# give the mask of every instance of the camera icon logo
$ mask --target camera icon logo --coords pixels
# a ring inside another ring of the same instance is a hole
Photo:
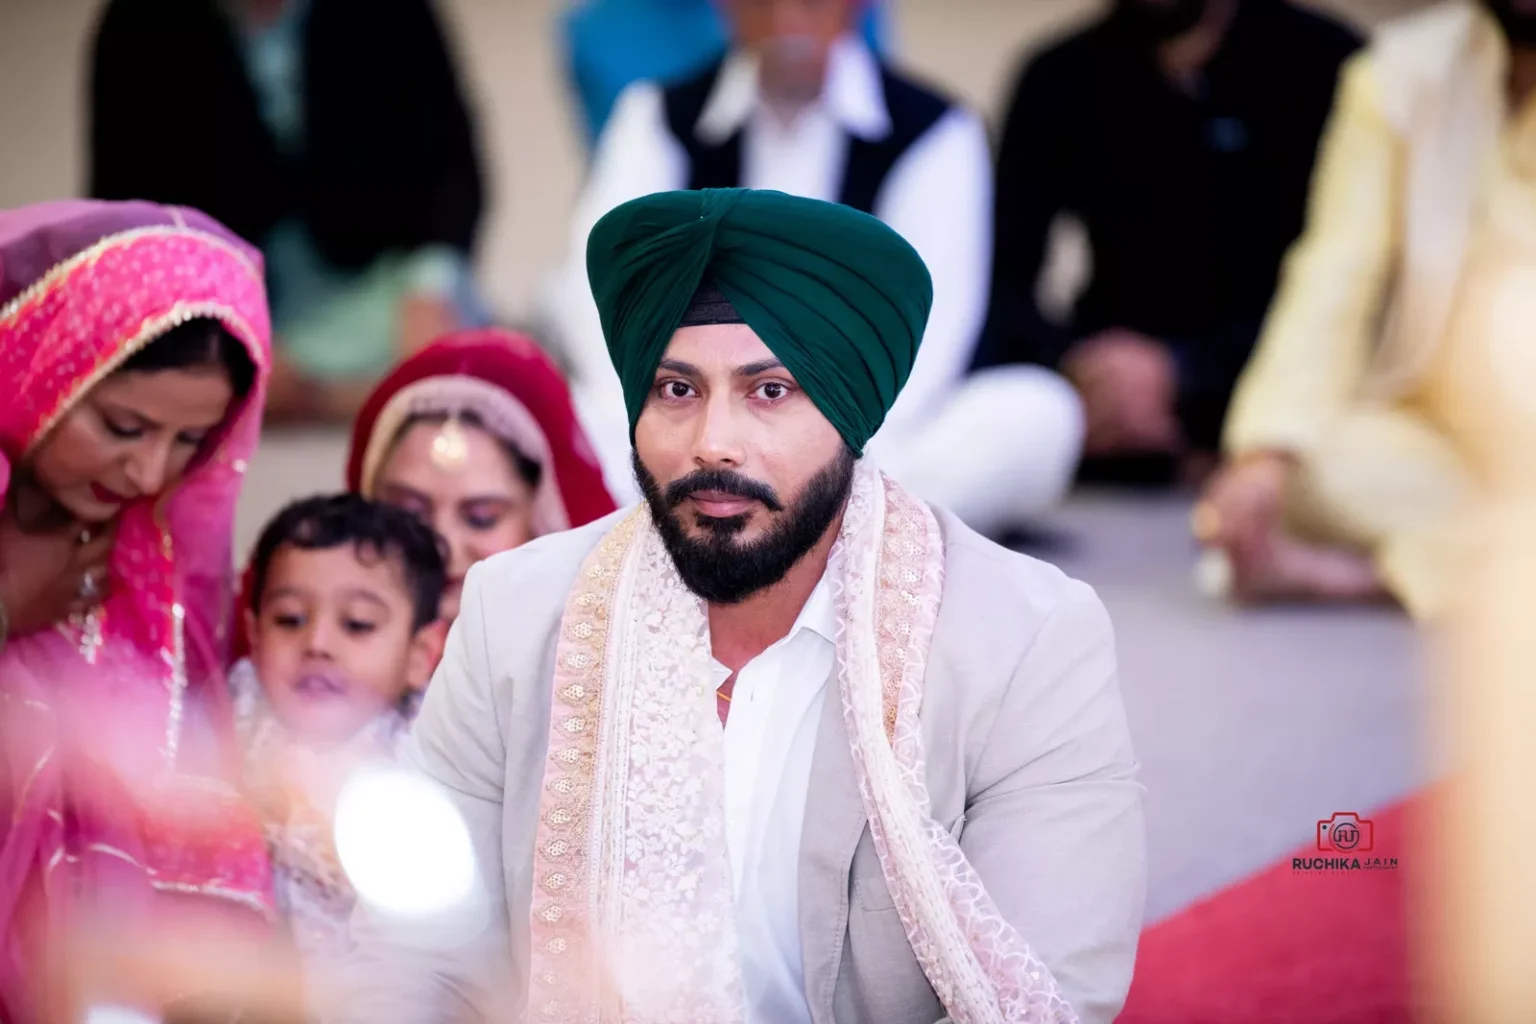
[[[1317,847],[1319,851],[1351,854],[1372,851],[1374,840],[1374,830],[1372,821],[1361,818],[1356,812],[1335,812],[1328,820],[1317,821]]]

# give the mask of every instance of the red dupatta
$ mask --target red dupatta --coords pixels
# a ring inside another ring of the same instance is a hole
[[[542,466],[543,472],[535,505],[538,534],[584,525],[614,511],[617,506],[607,489],[594,451],[576,416],[567,383],[555,364],[530,338],[503,329],[480,329],[452,333],[431,343],[401,363],[373,390],[354,424],[347,465],[347,488],[369,495],[374,490],[375,478],[400,428],[412,414],[475,411],[493,433]]]
[[[541,466],[540,484],[534,499],[534,529],[540,535],[587,524],[616,510],[616,503],[605,485],[599,461],[576,415],[566,380],[551,359],[530,338],[504,329],[488,328],[455,332],[439,338],[396,366],[372,391],[354,423],[346,465],[346,488],[372,497],[376,477],[403,425],[414,415],[474,411],[489,430]],[[242,627],[235,641],[235,658],[249,655],[249,640]],[[242,582],[240,608],[249,606],[251,573],[248,567]]]
[[[150,921],[169,898],[204,897],[270,916],[270,874],[258,822],[227,780],[234,762],[223,673],[232,582],[231,546],[235,506],[248,458],[256,445],[271,346],[260,256],[214,221],[195,211],[139,202],[67,201],[0,213],[0,388],[0,501],[12,471],[95,384],[168,329],[191,318],[214,317],[245,345],[258,369],[255,387],[171,491],[123,509],[110,565],[110,593],[91,631],[62,627],[12,639],[0,653],[0,864],[0,1018],[19,1024],[38,1019],[43,941],[55,939],[77,912],[110,913],[118,922]]]

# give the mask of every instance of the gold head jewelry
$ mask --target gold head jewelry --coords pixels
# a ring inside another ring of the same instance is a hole
[[[463,428],[457,418],[449,417],[432,442],[431,455],[433,461],[439,468],[449,472],[457,472],[462,470],[468,461],[468,440]]]

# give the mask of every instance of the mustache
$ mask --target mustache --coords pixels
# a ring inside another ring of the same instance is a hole
[[[731,470],[717,469],[699,469],[668,484],[663,492],[668,509],[675,508],[694,493],[702,491],[711,491],[760,502],[771,512],[781,512],[784,506],[773,489],[766,484]]]

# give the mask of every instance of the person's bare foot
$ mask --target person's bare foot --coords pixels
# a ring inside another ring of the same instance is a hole
[[[1343,548],[1311,544],[1278,532],[1270,535],[1258,550],[1234,551],[1232,561],[1232,592],[1238,600],[1253,603],[1305,600],[1335,603],[1363,603],[1387,600],[1389,596],[1371,560],[1363,554]]]

